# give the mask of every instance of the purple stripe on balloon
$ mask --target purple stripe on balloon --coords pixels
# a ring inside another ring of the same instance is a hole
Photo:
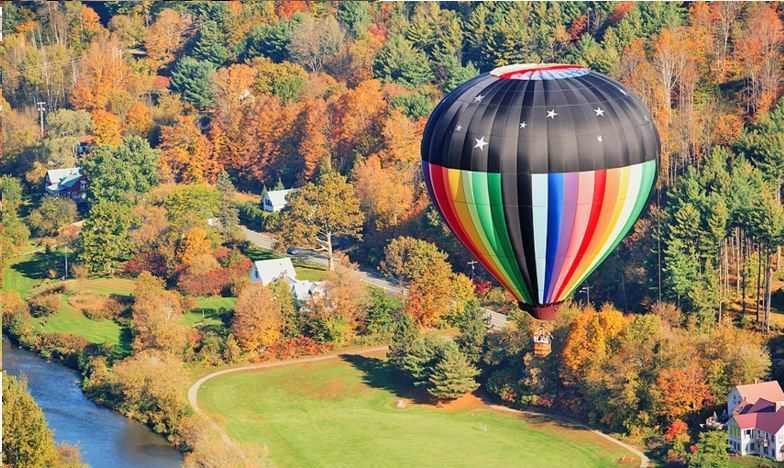
[[[575,172],[563,173],[563,195],[561,215],[561,222],[560,237],[558,243],[558,248],[552,270],[549,273],[548,289],[546,293],[546,298],[547,302],[555,302],[554,296],[555,289],[561,270],[564,266],[566,253],[573,233],[573,228],[576,214],[579,186],[579,173]]]

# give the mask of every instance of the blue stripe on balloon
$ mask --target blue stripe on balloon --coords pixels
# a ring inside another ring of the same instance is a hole
[[[564,173],[552,173],[548,175],[548,201],[547,232],[546,265],[544,291],[548,292],[551,290],[550,285],[551,281],[558,281],[554,276],[554,267],[557,255],[561,230],[564,192]],[[550,293],[545,298],[545,302],[550,302]]]

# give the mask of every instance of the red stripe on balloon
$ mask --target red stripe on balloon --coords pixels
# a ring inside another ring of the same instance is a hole
[[[591,212],[583,239],[573,262],[569,270],[557,292],[553,297],[557,298],[561,295],[564,289],[570,282],[575,272],[585,259],[584,255],[595,233],[604,202],[606,175],[606,170],[603,169],[594,171],[594,189],[591,208]]]
[[[432,164],[428,164],[429,177],[438,206],[446,219],[447,223],[458,238],[474,257],[514,296],[519,300],[523,300],[515,294],[514,289],[481,253],[477,246],[473,243],[464,226],[464,222],[471,222],[471,220],[461,220],[451,196],[449,196],[449,173],[447,168]]]

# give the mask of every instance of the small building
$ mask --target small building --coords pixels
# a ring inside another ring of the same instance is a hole
[[[286,189],[282,190],[275,190],[266,192],[263,198],[262,203],[263,210],[267,212],[277,212],[283,209],[288,202],[287,197],[294,189]]]
[[[753,384],[736,386],[729,395],[727,401],[727,407],[730,418],[727,424],[728,442],[732,452],[742,455],[756,455],[765,457],[775,461],[784,461],[784,393],[777,381],[772,381]]]
[[[81,167],[72,167],[74,168],[53,169],[47,171],[46,178],[46,193],[49,195],[67,197],[78,203],[83,203],[87,201],[87,192],[88,180],[82,173]]]
[[[276,280],[287,277],[287,276],[296,279],[296,272],[289,257],[283,258],[258,261],[253,263],[250,273],[250,279],[251,283],[261,282],[265,286]]]
[[[292,294],[293,294],[298,302],[305,301],[316,295],[322,295],[326,293],[321,283],[301,280],[299,280],[286,276],[283,280],[287,282],[290,285]]]
[[[289,286],[292,293],[298,302],[305,301],[317,294],[324,294],[325,290],[320,282],[315,282],[300,280],[296,279],[296,272],[290,258],[286,258],[257,261],[252,265],[250,272],[250,279],[251,283],[261,282],[265,286],[273,282],[280,280],[286,282]]]

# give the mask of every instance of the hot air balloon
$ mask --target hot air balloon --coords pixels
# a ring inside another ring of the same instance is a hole
[[[556,318],[559,305],[570,296],[622,240],[644,208],[655,183],[660,146],[658,132],[647,109],[636,96],[617,81],[581,66],[562,64],[526,64],[501,67],[473,78],[447,95],[433,111],[425,127],[421,148],[423,175],[431,200],[455,235],[487,270],[515,297],[521,308],[542,321]]]

